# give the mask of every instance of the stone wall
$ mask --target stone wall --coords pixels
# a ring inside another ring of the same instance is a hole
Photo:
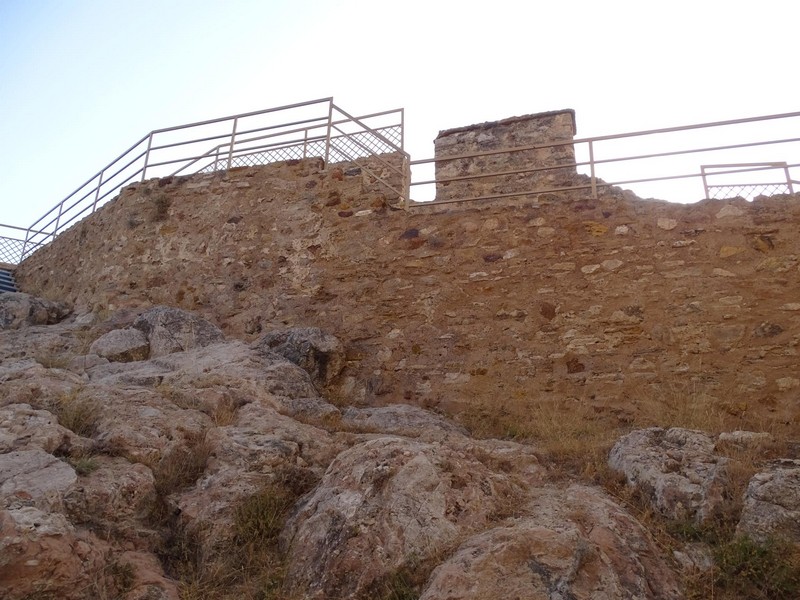
[[[576,131],[574,110],[562,110],[518,117],[442,131],[435,140],[436,176],[437,182],[436,201],[445,201],[484,197],[494,197],[524,192],[549,190],[574,185],[576,173],[574,147],[571,142]],[[512,152],[491,152],[512,148],[528,147],[537,145],[546,146]],[[441,180],[467,177],[482,174],[479,178],[448,181]],[[467,154],[466,158],[448,158]],[[560,141],[563,145],[549,146]],[[563,168],[557,168],[561,165],[570,165]]]
[[[474,402],[548,401],[591,406],[600,417],[622,422],[636,414],[644,397],[687,389],[735,414],[762,414],[791,427],[800,420],[798,358],[800,336],[800,197],[782,196],[754,201],[705,201],[691,206],[640,200],[625,192],[568,202],[548,195],[533,201],[466,203],[399,211],[360,169],[345,165],[324,169],[320,161],[313,160],[143,183],[126,189],[119,197],[21,264],[15,274],[22,290],[71,303],[82,312],[166,304],[201,312],[232,335],[252,340],[263,331],[287,325],[319,326],[339,336],[348,346],[348,368],[338,390],[350,403],[406,402],[449,409]]]

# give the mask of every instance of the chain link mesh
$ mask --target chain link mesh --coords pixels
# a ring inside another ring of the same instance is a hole
[[[744,184],[722,185],[708,185],[709,199],[727,199],[739,197],[749,200],[759,196],[770,196],[780,194],[789,194],[790,190],[788,184],[784,183],[767,183],[763,184]]]
[[[344,162],[379,154],[396,152],[400,148],[402,139],[402,127],[397,125],[376,129],[375,132],[364,131],[332,137],[329,150],[329,162]],[[236,150],[230,160],[230,168],[259,166],[284,161],[325,156],[326,143],[323,139],[310,142],[250,152]],[[228,168],[228,155],[223,153],[218,160],[201,169],[199,173],[209,173]]]
[[[22,251],[25,244],[23,240],[5,237],[0,237],[0,262],[3,262],[13,264],[17,264],[22,259]]]

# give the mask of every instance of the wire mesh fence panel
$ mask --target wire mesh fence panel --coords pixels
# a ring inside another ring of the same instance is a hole
[[[791,194],[791,189],[787,183],[763,183],[759,184],[743,184],[721,185],[708,185],[708,199],[727,199],[740,197],[749,200],[753,199],[760,196],[769,196],[783,194]]]
[[[0,263],[16,264],[19,261],[23,251],[25,241],[17,239],[5,237],[0,237]]]

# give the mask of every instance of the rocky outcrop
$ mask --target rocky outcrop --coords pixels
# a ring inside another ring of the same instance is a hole
[[[0,330],[7,329],[17,329],[37,325],[43,325],[57,323],[69,314],[70,309],[64,304],[43,299],[19,292],[9,292],[0,294]]]
[[[224,335],[217,327],[201,317],[180,309],[160,306],[148,310],[141,314],[133,323],[133,328],[142,331],[146,337],[150,347],[150,356],[155,358],[176,352],[189,350],[193,348],[206,346],[224,340]]]
[[[287,525],[283,535],[289,556],[288,587],[309,598],[357,598],[367,596],[382,580],[414,561],[428,561],[448,551],[455,541],[464,534],[484,529],[516,510],[526,487],[534,483],[535,478],[515,478],[508,473],[497,472],[479,459],[489,460],[490,454],[477,443],[431,444],[395,437],[382,437],[356,446],[338,455],[315,490]],[[519,456],[521,464],[535,462],[531,454],[525,462],[523,450]]]
[[[130,328],[113,330],[103,335],[91,344],[89,352],[113,362],[129,362],[147,359],[150,353],[150,342],[142,330]]]
[[[655,509],[669,519],[702,521],[714,515],[723,502],[727,479],[726,468],[729,460],[715,453],[715,439],[702,432],[676,428],[651,428],[632,432],[621,438],[612,448],[609,458],[609,466],[625,476],[628,483],[637,488],[650,498]]]
[[[547,489],[536,492],[529,508],[528,515],[470,537],[444,562],[434,570],[419,600],[480,600],[491,598],[592,600],[597,599],[677,599],[683,597],[677,578],[660,556],[657,548],[644,528],[618,505],[596,489],[573,485],[566,489]]]
[[[6,331],[0,337],[0,458],[0,520],[3,530],[0,596],[20,600],[41,592],[70,600],[110,596],[126,600],[177,599],[183,571],[173,563],[191,547],[196,560],[220,560],[243,545],[242,507],[257,506],[269,514],[268,537],[256,542],[282,551],[282,593],[302,599],[338,598],[360,600],[383,597],[400,577],[429,599],[480,598],[496,592],[523,598],[679,598],[677,577],[641,524],[598,488],[556,482],[533,446],[509,441],[473,439],[464,428],[442,416],[412,405],[333,406],[317,391],[337,380],[346,352],[341,342],[319,331],[268,334],[256,345],[225,339],[217,328],[188,313],[161,307],[138,316],[105,321],[81,319],[50,326]],[[620,440],[621,465],[645,463],[667,449],[688,472],[705,446],[698,432],[650,431]],[[106,351],[114,340],[134,339],[142,349],[140,331],[147,342],[147,356]],[[47,360],[30,358],[19,344],[29,339],[37,355],[47,348]]]
[[[324,332],[317,328],[290,328],[267,333],[253,346],[262,352],[272,352],[277,353],[307,371],[314,382],[323,387],[329,384],[334,378],[340,374],[346,363],[344,348],[340,341],[334,336]]]
[[[747,535],[754,539],[763,541],[769,538],[782,538],[800,544],[800,460],[787,460],[772,461],[751,479],[745,492],[742,513],[737,529],[738,534]]]

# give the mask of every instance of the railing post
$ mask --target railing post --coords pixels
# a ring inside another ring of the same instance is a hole
[[[333,116],[333,102],[331,98],[329,101],[329,110],[327,128],[325,149],[325,153],[324,158],[326,168],[328,166],[330,154],[331,135]]]
[[[591,189],[593,200],[598,198],[594,158],[593,141],[589,140],[588,144],[589,154],[590,167],[591,183]]]
[[[400,146],[401,150],[404,150],[404,108],[400,108],[400,129],[401,133],[400,140]]]
[[[792,181],[789,170],[788,165],[784,162],[783,168],[785,173],[787,184],[789,194],[794,194]]]
[[[96,206],[99,199],[100,192],[103,181],[104,171],[101,171],[96,189],[95,197],[92,208],[92,214],[96,210]]]
[[[63,210],[63,206],[64,202],[62,201],[59,205],[58,215],[57,216],[55,222],[55,226],[53,232],[53,238],[55,238],[58,232],[60,220]]]
[[[27,248],[30,233],[30,229],[27,229],[26,232],[24,242],[23,242],[21,254],[19,259],[19,263],[20,263],[24,260]]]
[[[707,182],[707,178],[705,169],[706,167],[705,166],[701,166],[701,173],[706,200],[710,199],[709,191]]]
[[[149,162],[149,157],[151,149],[153,137],[153,133],[152,131],[148,137],[148,141],[147,148],[145,156],[144,165],[142,171],[142,177],[141,182],[145,181],[146,177],[146,172]]]
[[[229,152],[227,164],[227,170],[230,170],[232,165],[232,157],[234,149],[238,123],[238,116],[234,118],[233,125],[232,134],[229,148]]]
[[[308,131],[307,127],[304,131],[303,153],[303,159],[307,159],[307,147],[308,135]]]

